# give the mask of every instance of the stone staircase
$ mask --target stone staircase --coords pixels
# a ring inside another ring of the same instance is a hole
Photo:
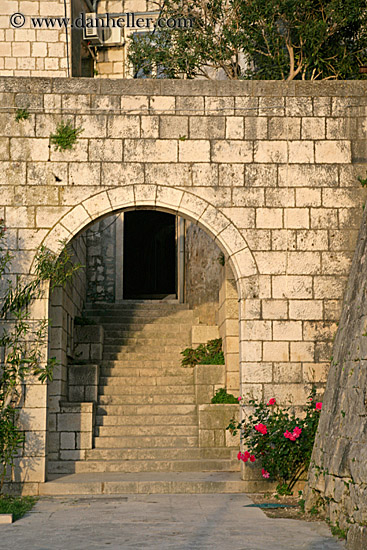
[[[193,369],[181,367],[180,351],[191,344],[191,329],[194,322],[194,314],[186,305],[156,301],[131,301],[123,303],[91,307],[84,313],[104,327],[104,350],[100,373],[94,447],[86,453],[86,461],[75,461],[75,473],[121,472],[126,473],[149,472],[198,472],[238,470],[238,463],[233,456],[233,448],[199,448],[199,433]]]

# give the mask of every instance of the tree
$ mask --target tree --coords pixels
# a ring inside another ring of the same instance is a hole
[[[358,70],[367,60],[367,0],[266,0],[212,0],[208,2],[201,0],[179,2],[172,0],[161,0],[160,12],[162,18],[180,20],[184,18],[193,20],[192,26],[179,24],[174,28],[156,27],[152,32],[133,35],[130,40],[128,58],[134,69],[135,74],[165,78],[193,78],[197,77],[218,78],[218,73],[229,79],[277,79],[281,80],[352,79],[365,78]]]
[[[8,467],[12,467],[18,452],[24,441],[24,435],[17,423],[17,414],[24,386],[29,376],[36,376],[42,383],[52,379],[53,368],[57,362],[55,358],[51,358],[45,362],[42,359],[43,351],[48,339],[48,323],[47,319],[31,320],[28,307],[38,298],[42,296],[43,283],[50,281],[51,292],[56,286],[64,286],[74,273],[81,265],[72,263],[70,253],[65,245],[62,249],[61,254],[57,256],[43,246],[37,251],[35,273],[29,282],[25,282],[18,278],[14,284],[9,277],[9,270],[12,258],[10,252],[4,249],[3,243],[6,230],[3,220],[0,218],[0,279],[3,297],[0,318],[7,319],[7,327],[4,327],[0,339],[0,348],[2,352],[2,359],[0,363],[0,493],[3,486]]]

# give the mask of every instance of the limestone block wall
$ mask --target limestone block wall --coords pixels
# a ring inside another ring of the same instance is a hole
[[[70,402],[79,402],[83,403],[88,402],[92,402],[97,403],[98,395],[99,373],[99,364],[77,364],[75,365],[69,365],[68,370],[68,397]]]
[[[74,325],[74,361],[80,360],[93,362],[96,361],[98,362],[102,360],[104,333],[102,325]]]
[[[311,379],[323,388],[329,365],[332,341],[340,314],[342,300],[366,195],[356,177],[366,175],[366,82],[234,82],[121,80],[0,78],[0,96],[3,109],[0,128],[0,216],[4,217],[13,245],[13,275],[29,273],[35,253],[35,237],[55,251],[61,238],[70,240],[94,221],[127,208],[156,208],[183,216],[209,233],[223,252],[233,272],[239,305],[240,395],[290,400],[297,405],[303,405]],[[84,129],[75,147],[67,152],[55,151],[48,140],[60,119],[65,119]],[[15,121],[13,110],[20,97],[29,103],[30,119],[20,123]],[[49,417],[56,413],[56,404],[50,402]],[[40,405],[39,412],[45,423],[46,409]]]
[[[226,376],[225,385],[229,392],[239,393],[240,379],[239,367],[240,363],[239,354],[239,312],[238,295],[236,287],[236,282],[232,271],[227,261],[222,267],[220,275],[219,307],[218,324],[220,337],[222,338],[226,369]]]
[[[74,318],[81,315],[86,299],[86,276],[85,272],[86,258],[86,250],[84,237],[80,236],[71,242],[73,253],[73,260],[85,266],[76,272],[71,283],[64,288],[57,288],[51,295],[49,305],[49,313],[51,325],[50,332],[50,343],[49,356],[57,359],[59,363],[54,369],[52,382],[48,383],[47,394],[48,413],[47,417],[48,443],[47,447],[48,453],[48,458],[53,458],[59,453],[60,445],[60,430],[57,419],[60,414],[60,400],[68,400],[68,359],[74,357],[77,343],[74,339]]]
[[[367,280],[367,263],[366,259],[367,243],[367,213],[365,212],[361,227],[356,251],[351,270],[341,318],[333,350],[333,354],[316,441],[313,453],[306,492],[306,503],[309,508],[322,502],[332,524],[339,524],[342,529],[348,531],[347,548],[358,550],[365,547],[367,543],[366,458],[367,394],[367,308],[366,304]]]
[[[57,421],[59,428],[60,445],[59,456],[58,460],[77,460],[85,458],[86,450],[92,448],[93,440],[93,434],[95,414],[95,403],[91,402],[82,403],[64,402],[60,402],[60,409],[57,415]]]
[[[217,324],[218,318],[218,307],[221,265],[220,267],[219,258],[221,251],[211,236],[206,234],[203,230],[193,223],[187,223],[185,237],[185,300],[195,312],[202,324],[213,325]]]
[[[233,460],[238,452],[240,443],[239,436],[232,436],[226,428],[232,419],[239,420],[239,414],[238,406],[229,404],[204,404],[198,406],[199,440],[199,444],[201,448],[220,447],[226,447],[233,448],[233,455]],[[238,463],[238,469],[241,467]]]
[[[115,286],[116,282],[116,216],[110,216],[94,224],[86,231],[87,255],[87,302],[115,302],[116,298]]]

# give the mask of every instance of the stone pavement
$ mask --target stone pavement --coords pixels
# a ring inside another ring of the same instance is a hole
[[[21,550],[110,550],[129,549],[220,550],[338,550],[345,548],[344,544],[332,537],[326,525],[322,523],[267,518],[260,509],[244,507],[252,501],[245,494],[224,494],[172,495],[133,495],[54,497],[42,497],[31,512],[12,525],[0,525],[0,550],[14,548]]]

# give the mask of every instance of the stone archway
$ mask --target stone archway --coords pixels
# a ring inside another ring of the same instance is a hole
[[[216,208],[209,203],[188,192],[163,186],[145,186],[132,185],[101,192],[81,202],[60,219],[44,240],[43,244],[52,250],[57,251],[61,238],[68,243],[83,230],[95,222],[113,213],[140,208],[147,209],[155,209],[179,215],[188,219],[202,228],[209,234],[225,254],[232,269],[237,290],[238,301],[241,303],[246,294],[246,282],[250,275],[250,289],[254,281],[253,277],[256,273],[256,266],[251,254],[243,237],[231,221]],[[91,412],[85,411],[86,417]],[[237,369],[237,380],[240,374]],[[241,307],[240,312],[246,310]],[[69,412],[64,409],[64,414]],[[77,459],[77,451],[74,455]],[[79,414],[84,412],[78,410]],[[68,434],[64,434],[65,439]]]

